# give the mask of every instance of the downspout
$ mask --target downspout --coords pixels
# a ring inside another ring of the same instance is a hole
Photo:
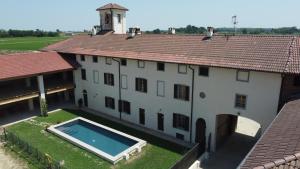
[[[112,60],[116,61],[118,64],[118,71],[119,85],[119,96],[118,107],[119,115],[119,119],[122,120],[121,111],[119,108],[119,100],[120,102],[122,98],[121,95],[121,72],[120,61],[115,59],[116,58],[112,58]]]
[[[194,79],[195,69],[193,68],[189,65],[189,69],[193,70],[192,71],[192,89],[191,93],[192,91],[191,98],[191,108],[190,115],[191,119],[190,126],[190,143],[192,143],[192,134],[193,128],[192,130],[193,124],[193,112],[194,96]]]

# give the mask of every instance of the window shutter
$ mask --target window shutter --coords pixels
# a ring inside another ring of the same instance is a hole
[[[189,117],[186,117],[185,115],[185,127],[184,127],[186,131],[189,131]]]
[[[105,74],[104,72],[104,84],[107,84],[106,72]]]
[[[177,85],[174,85],[174,98],[178,98],[178,93],[177,95],[178,87]]]
[[[114,86],[114,76],[115,75],[111,74],[111,80],[112,84],[110,84]]]
[[[184,99],[189,100],[189,87],[188,86],[184,88],[187,89],[185,91],[187,92],[185,94],[186,98]]]
[[[176,128],[177,128],[177,123],[176,125],[177,120],[176,119],[177,117],[175,113],[173,113],[173,127]]]
[[[140,91],[138,89],[138,83],[139,81],[136,77],[135,84],[136,91]]]
[[[144,86],[145,84],[144,89],[145,87],[145,92],[147,92],[147,80],[145,78],[144,82],[145,80]]]
[[[119,112],[122,112],[122,101],[120,99],[118,102]]]

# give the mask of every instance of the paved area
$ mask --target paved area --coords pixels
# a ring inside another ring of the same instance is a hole
[[[237,168],[240,163],[251,149],[256,142],[258,138],[236,133],[234,133],[224,144],[216,153],[211,154],[208,160],[204,160],[200,165],[202,169],[233,169]]]
[[[230,137],[228,139],[223,145],[217,152],[210,154],[209,159],[205,160],[200,163],[200,168],[203,169],[236,169],[245,157],[255,144],[259,138],[260,134],[261,136],[260,129],[260,125],[254,121],[241,117],[239,117],[238,120],[236,132]]]
[[[11,152],[7,152],[0,143],[0,169],[26,169],[28,168],[26,162],[24,162],[24,161],[20,159],[15,156],[12,155]]]
[[[35,109],[35,110],[31,112],[27,111],[26,110],[22,112],[8,113],[4,115],[0,116],[0,128],[1,126],[3,127],[9,124],[15,123],[29,119],[34,117],[40,115],[40,111],[39,109]],[[48,110],[51,111],[55,110],[59,108],[72,108],[75,106],[71,103],[61,103],[63,104],[52,105],[48,107]]]

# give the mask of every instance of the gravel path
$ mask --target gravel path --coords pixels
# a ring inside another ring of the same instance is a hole
[[[26,162],[23,161],[17,157],[12,155],[10,152],[8,152],[4,149],[2,144],[0,142],[0,169],[26,169],[28,168]]]

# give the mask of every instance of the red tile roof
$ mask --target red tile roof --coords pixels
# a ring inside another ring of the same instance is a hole
[[[110,3],[108,4],[107,4],[103,6],[96,9],[97,11],[109,9],[116,9],[128,11],[128,9],[120,5],[114,3]]]
[[[49,51],[57,51],[67,53],[108,56],[114,57],[155,61],[201,65],[230,68],[245,69],[271,72],[290,73],[300,73],[300,54],[299,50],[300,46],[300,37],[288,36],[254,36],[250,35],[244,36],[225,36],[217,35],[209,40],[203,40],[206,36],[196,35],[147,35],[149,34],[138,35],[130,40],[127,35],[123,35],[109,34],[111,35],[87,36],[78,36],[49,46],[44,50]]]
[[[19,78],[33,76],[35,75],[49,73],[62,71],[74,69],[72,65],[65,60],[62,56],[55,52],[32,52],[30,53],[18,53],[14,54],[0,55],[0,81],[2,80],[6,80]]]
[[[273,122],[254,147],[253,149],[247,157],[242,165],[241,169],[250,169],[261,166],[263,169],[265,164],[265,168],[269,168],[270,164],[273,164],[278,163],[284,159],[289,159],[286,157],[295,157],[295,155],[300,159],[300,100],[296,100],[288,103],[284,106],[278,115]],[[283,162],[288,162],[287,160]]]

